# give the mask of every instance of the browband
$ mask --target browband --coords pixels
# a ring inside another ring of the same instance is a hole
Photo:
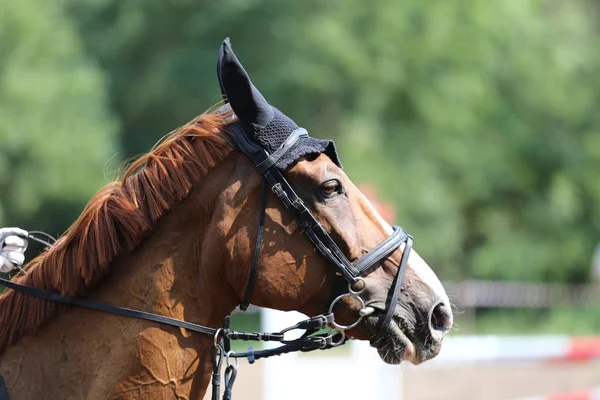
[[[269,155],[265,160],[261,162],[256,166],[260,174],[264,174],[268,169],[275,165],[284,154],[289,149],[297,142],[300,137],[308,137],[308,132],[303,128],[299,128],[294,130],[290,135],[284,142],[273,154]]]

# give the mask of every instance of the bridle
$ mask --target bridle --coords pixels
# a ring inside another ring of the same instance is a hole
[[[226,360],[224,399],[230,399],[232,386],[237,373],[237,364],[233,364],[229,359],[247,358],[251,364],[258,359],[298,351],[304,352],[327,349],[344,344],[348,339],[344,332],[357,326],[369,312],[360,296],[367,286],[363,278],[374,265],[405,243],[399,267],[386,299],[385,313],[377,320],[377,332],[370,342],[376,341],[387,334],[399,297],[410,252],[412,248],[413,238],[397,226],[393,226],[393,232],[389,237],[352,264],[295,192],[276,165],[277,161],[302,137],[309,136],[302,127],[294,131],[277,150],[270,154],[247,137],[239,122],[227,125],[227,130],[238,149],[250,158],[263,178],[263,187],[257,236],[249,278],[244,298],[240,304],[240,309],[247,309],[254,288],[260,257],[266,212],[266,200],[269,188],[291,213],[309,239],[348,284],[348,291],[334,298],[325,312],[275,333],[236,332],[229,328],[229,315],[225,319],[223,328],[212,328],[151,313],[75,298],[67,297],[55,292],[39,289],[0,278],[0,284],[24,294],[56,302],[169,325],[212,336],[214,345],[212,351],[213,368],[212,383],[213,388],[212,399],[217,400],[219,396],[222,360]],[[357,320],[350,325],[342,325],[335,322],[334,307],[343,297],[352,297],[362,305]],[[252,347],[242,353],[233,353],[230,349],[230,340],[263,341],[276,341],[283,344],[276,348],[255,351]],[[55,241],[52,237],[42,232],[31,232],[27,238],[49,246]],[[286,340],[285,334],[293,330],[305,330],[304,334],[298,339]],[[352,288],[362,280],[362,287],[357,290]],[[318,333],[329,326],[334,326],[326,333]]]
[[[345,296],[353,297],[361,303],[361,312],[357,320],[349,325],[339,325],[333,320],[332,324],[337,332],[341,333],[358,325],[366,315],[364,301],[359,297],[366,287],[362,276],[378,262],[390,254],[404,243],[406,244],[396,276],[387,297],[385,314],[377,322],[377,334],[373,340],[376,340],[385,335],[391,322],[400,293],[404,275],[412,246],[413,238],[397,226],[393,226],[393,233],[386,239],[355,262],[350,262],[331,237],[313,215],[293,189],[276,165],[278,160],[302,137],[308,136],[307,130],[301,128],[294,130],[279,148],[271,154],[248,138],[239,122],[228,126],[228,132],[239,150],[252,160],[258,171],[264,178],[257,236],[249,281],[240,307],[243,311],[248,307],[258,268],[264,225],[267,189],[269,186],[277,197],[292,214],[301,229],[324,257],[328,260],[348,284],[348,292],[335,298],[328,309],[328,313],[332,313],[334,305]],[[356,291],[352,289],[359,281],[363,281],[360,289]],[[220,112],[226,111],[230,107],[226,106]]]

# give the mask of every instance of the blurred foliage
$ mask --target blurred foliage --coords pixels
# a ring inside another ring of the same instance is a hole
[[[0,102],[1,166],[5,172],[0,179],[0,199],[5,220],[37,227],[36,218],[46,218],[61,230],[69,213],[42,215],[40,209],[80,210],[74,206],[100,186],[102,167],[117,147],[124,149],[118,160],[142,153],[166,133],[202,112],[219,99],[215,70],[217,49],[226,35],[258,87],[271,102],[317,136],[336,139],[346,170],[353,180],[377,186],[379,196],[395,206],[398,223],[415,236],[417,249],[444,279],[481,278],[581,283],[589,279],[590,259],[600,238],[600,114],[594,109],[600,98],[600,56],[595,48],[598,6],[591,1],[513,0],[498,2],[463,0],[436,2],[381,0],[376,7],[357,0],[285,2],[273,0],[171,1],[65,0],[61,3],[32,0],[9,7],[6,0],[0,0],[4,9],[0,31],[2,55]]]
[[[588,278],[591,253],[599,239],[600,205],[600,120],[594,108],[598,101],[598,58],[593,39],[598,32],[588,19],[589,3],[522,0],[483,2],[475,0],[432,2],[386,0],[368,8],[359,0],[322,2],[236,1],[200,4],[190,0],[162,2],[90,0],[73,2],[70,12],[79,25],[88,48],[111,77],[111,101],[122,123],[122,144],[129,156],[144,151],[163,134],[211,105],[219,97],[215,77],[215,55],[221,40],[227,36],[255,82],[270,101],[310,130],[315,136],[336,138],[349,176],[358,181],[370,181],[378,187],[381,196],[395,205],[399,223],[415,236],[417,248],[444,278],[475,277],[580,282]]]
[[[0,99],[0,205],[0,226],[15,225],[30,229],[44,229],[53,233],[61,233],[78,214],[93,192],[104,184],[103,167],[114,153],[117,135],[117,123],[106,106],[106,81],[103,73],[86,53],[73,21],[66,16],[60,3],[35,0],[20,2],[0,0]]]

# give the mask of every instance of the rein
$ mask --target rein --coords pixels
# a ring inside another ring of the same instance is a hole
[[[348,259],[308,209],[276,166],[277,161],[302,137],[309,136],[302,127],[294,131],[278,149],[271,154],[248,139],[239,123],[228,126],[228,131],[237,148],[252,160],[258,171],[263,177],[261,205],[257,235],[248,284],[239,309],[246,310],[249,305],[256,278],[259,263],[266,212],[266,201],[269,188],[293,215],[306,235],[324,257],[329,261],[348,284],[348,292],[335,297],[326,312],[274,333],[240,332],[229,329],[229,316],[225,317],[223,328],[213,328],[155,314],[71,297],[21,284],[0,277],[0,284],[24,294],[46,300],[132,318],[137,318],[213,336],[213,346],[211,353],[213,363],[212,386],[212,400],[218,400],[220,394],[221,372],[224,357],[226,362],[224,400],[230,400],[232,387],[236,377],[239,358],[246,358],[251,364],[259,359],[298,351],[305,352],[328,349],[345,344],[348,338],[344,332],[355,327],[375,309],[366,306],[360,295],[367,288],[363,277],[374,265],[405,243],[404,249],[399,268],[387,297],[385,314],[379,317],[376,334],[371,342],[378,340],[388,332],[400,293],[413,239],[398,226],[394,226],[390,236],[354,263]],[[336,304],[345,297],[352,297],[362,305],[357,319],[353,324],[343,325],[336,323],[333,310]],[[282,345],[273,349],[255,350],[251,347],[245,352],[235,353],[230,350],[230,340],[259,341],[277,341]],[[38,231],[33,231],[26,237],[49,247],[56,241],[52,236]],[[286,341],[285,334],[294,330],[305,330],[300,338]],[[354,285],[362,281],[362,287],[358,290],[353,289]],[[334,326],[327,333],[318,333],[330,326]],[[235,365],[230,359],[236,359]]]

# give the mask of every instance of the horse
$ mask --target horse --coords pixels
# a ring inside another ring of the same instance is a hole
[[[372,261],[359,278],[332,267],[330,248],[335,247],[350,263],[348,269],[395,236],[398,229],[387,224],[344,172],[332,142],[315,140],[298,128],[292,120],[266,102],[225,40],[218,55],[217,74],[225,103],[216,105],[165,137],[128,167],[122,178],[102,187],[87,204],[77,219],[53,245],[24,266],[27,272],[13,281],[73,298],[81,298],[219,328],[227,316],[244,300],[258,306],[315,316],[334,308],[335,324],[344,335],[356,340],[369,340],[384,362],[395,365],[405,360],[417,365],[436,356],[453,322],[449,299],[434,272],[410,245],[407,236]],[[216,338],[179,327],[74,307],[9,290],[0,297],[0,371],[10,395],[17,399],[202,399],[208,387],[212,370],[211,356]],[[232,133],[236,130],[261,149],[269,145],[258,134],[271,126],[280,134],[290,125],[300,143],[285,149],[291,135],[286,134],[277,145],[292,155],[282,166],[280,150],[266,170],[279,175],[299,195],[293,204],[304,207],[303,215],[310,214],[323,237],[332,239],[328,249],[321,249],[314,237],[307,238],[308,225],[291,213],[277,182],[268,191],[265,178]],[[351,295],[339,296],[347,282]]]

